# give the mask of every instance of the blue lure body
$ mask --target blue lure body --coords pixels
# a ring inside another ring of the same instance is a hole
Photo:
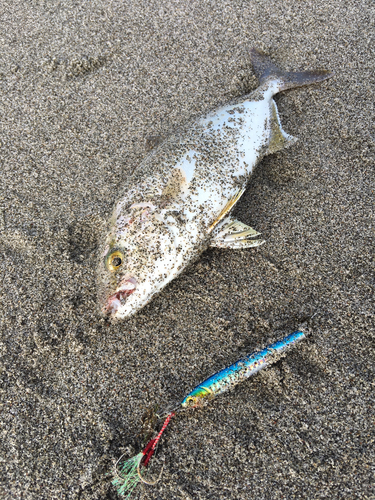
[[[225,392],[245,379],[250,377],[262,369],[277,361],[284,352],[290,347],[306,337],[302,331],[296,331],[283,339],[272,344],[261,351],[252,353],[240,360],[211,376],[192,390],[184,399],[181,403],[181,407],[193,407],[213,398],[219,394]]]

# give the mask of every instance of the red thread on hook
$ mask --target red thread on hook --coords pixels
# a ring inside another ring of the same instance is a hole
[[[175,412],[172,412],[168,414],[168,415],[158,435],[154,438],[150,440],[142,452],[145,457],[141,464],[145,467],[146,467],[155,451],[156,446],[172,417],[175,416]]]

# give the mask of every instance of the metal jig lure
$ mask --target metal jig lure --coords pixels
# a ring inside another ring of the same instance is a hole
[[[179,410],[200,406],[222,393],[227,391],[239,383],[263,369],[279,360],[282,355],[291,347],[307,336],[301,331],[296,331],[283,339],[272,344],[260,351],[254,352],[236,362],[211,376],[192,390],[179,404],[174,410],[168,412],[165,420],[161,429],[155,438],[151,439],[143,450],[137,455],[123,462],[120,470],[117,470],[117,465],[120,461],[122,457],[117,461],[116,466],[115,477],[112,483],[117,487],[118,494],[129,499],[133,491],[139,482],[153,485],[160,480],[161,472],[158,479],[152,482],[145,480],[140,471],[141,467],[146,468],[152,456],[161,437],[170,421],[176,414]]]

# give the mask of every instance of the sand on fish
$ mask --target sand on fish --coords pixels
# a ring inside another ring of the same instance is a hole
[[[374,104],[374,4],[368,0],[296,2],[243,1],[94,1],[4,0],[0,7],[0,107],[1,113],[0,254],[0,380],[0,498],[5,499],[116,499],[108,472],[121,453],[134,454],[142,444],[142,416],[157,405],[167,405],[179,399],[204,378],[246,354],[304,325],[310,338],[273,367],[214,401],[209,407],[180,415],[170,426],[149,472],[156,475],[164,463],[163,479],[154,487],[141,486],[138,497],[153,499],[241,499],[322,498],[369,499],[375,497],[372,477],[374,460],[374,350]],[[335,71],[335,77],[321,84],[285,92],[276,97],[284,130],[300,139],[291,149],[269,156],[259,165],[234,213],[238,219],[260,231],[267,242],[261,248],[239,251],[209,250],[135,317],[112,326],[99,317],[96,307],[95,276],[97,242],[124,180],[147,155],[147,138],[171,133],[193,118],[257,86],[247,52],[254,45],[266,51],[281,68],[292,70],[323,68]]]

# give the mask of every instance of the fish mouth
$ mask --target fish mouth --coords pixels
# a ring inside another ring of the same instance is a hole
[[[123,305],[128,297],[135,292],[138,283],[136,279],[132,277],[122,281],[120,286],[117,288],[116,292],[109,297],[103,309],[104,314],[109,315],[114,315],[118,311],[119,307]]]

